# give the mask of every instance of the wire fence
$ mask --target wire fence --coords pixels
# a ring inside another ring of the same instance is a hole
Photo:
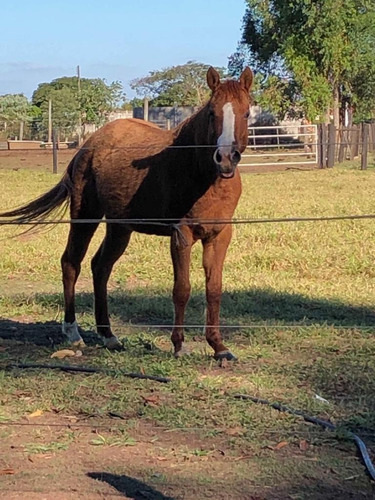
[[[336,221],[359,220],[367,220],[375,218],[375,214],[354,214],[352,215],[324,216],[304,217],[270,218],[266,218],[255,219],[257,218],[222,219],[188,218],[184,219],[170,218],[117,218],[85,219],[45,219],[32,221],[24,220],[0,219],[0,225],[9,225],[13,226],[24,225],[29,225],[33,226],[42,225],[69,224],[109,224],[152,225],[162,225],[174,227],[188,226],[191,227],[207,224],[212,225],[228,225],[258,224],[277,223],[304,222],[325,222]]]
[[[336,128],[333,124],[282,125],[250,126],[248,140],[246,144],[240,146],[246,148],[240,165],[244,167],[261,166],[265,167],[278,165],[320,168],[332,168],[336,162],[340,163],[360,157],[362,170],[368,168],[368,154],[375,151],[375,122],[371,122]],[[20,140],[0,141],[0,149],[17,150],[38,150],[42,148],[52,151],[69,148],[75,149],[78,145],[77,140],[66,140],[72,127],[61,127],[49,132],[49,136],[47,141]],[[185,149],[215,148],[218,146],[212,144],[194,145],[177,145],[172,144],[161,147],[162,150]],[[157,148],[157,145],[148,144],[137,146],[129,144],[125,147],[115,147],[116,150],[125,149],[130,151]],[[82,149],[90,149],[85,144]],[[58,170],[53,168],[54,173]]]
[[[375,214],[343,214],[345,215],[302,217],[254,218],[223,219],[187,218],[180,220],[173,218],[131,218],[71,219],[43,219],[31,221],[19,219],[18,220],[6,219],[0,219],[0,226],[45,226],[59,224],[118,224],[136,226],[148,225],[169,227],[173,230],[177,230],[184,226],[194,227],[206,224],[215,225],[232,225],[282,223],[301,222],[330,222],[339,221],[370,220],[375,219]],[[313,328],[318,326],[316,323],[279,324],[253,324],[220,325],[220,329],[234,329],[238,330],[242,329],[293,328]],[[163,324],[134,324],[130,323],[127,328],[154,329],[163,329],[177,327],[183,327],[189,329],[202,329],[211,327],[201,324],[187,324],[183,325]],[[343,329],[372,329],[374,325],[359,324],[347,325],[340,325],[333,323],[326,326]],[[171,148],[181,149],[182,148],[213,148],[212,145],[185,145],[183,146],[171,146]],[[105,327],[110,325],[100,325],[98,326]]]

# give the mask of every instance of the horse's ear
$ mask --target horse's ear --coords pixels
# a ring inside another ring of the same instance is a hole
[[[212,91],[215,91],[218,87],[220,83],[220,76],[218,72],[211,66],[208,70],[207,73],[207,83],[209,87]]]
[[[248,93],[250,89],[253,81],[253,74],[250,68],[249,67],[245,67],[240,77],[239,81],[242,87],[243,87]]]

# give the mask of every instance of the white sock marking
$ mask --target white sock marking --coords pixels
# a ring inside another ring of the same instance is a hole
[[[84,345],[84,342],[78,330],[78,325],[76,321],[72,323],[63,322],[62,325],[62,333],[67,336],[68,341],[72,344],[79,344]]]

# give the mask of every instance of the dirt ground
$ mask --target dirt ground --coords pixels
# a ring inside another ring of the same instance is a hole
[[[204,448],[210,450],[208,454],[200,456],[194,452],[202,446],[202,439],[191,431],[187,433],[177,429],[169,430],[147,424],[140,419],[136,428],[129,432],[135,442],[129,445],[104,444],[119,421],[115,418],[104,420],[89,416],[77,417],[50,412],[38,417],[26,417],[16,425],[0,427],[2,450],[0,461],[0,497],[9,500],[71,500],[79,498],[86,500],[113,499],[119,498],[141,500],[184,500],[207,499],[230,500],[298,500],[311,499],[318,500],[351,499],[356,500],[373,498],[370,487],[367,492],[357,484],[358,474],[347,477],[344,484],[335,478],[335,469],[325,469],[322,462],[322,474],[312,486],[308,470],[310,464],[320,462],[319,450],[310,449],[308,453],[286,446],[276,452],[277,458],[271,458],[272,451],[265,449],[262,459],[267,462],[267,452],[273,465],[287,463],[306,469],[306,483],[295,484],[284,481],[276,485],[271,476],[264,479],[263,485],[258,484],[262,473],[262,463],[255,454],[232,455],[226,440],[217,437],[204,439]],[[51,450],[36,447],[38,439],[51,443]],[[67,448],[53,449],[53,445],[59,444],[69,441]],[[353,456],[353,466],[359,458]],[[34,449],[27,445],[32,440]]]
[[[136,438],[135,444],[130,446],[104,446],[89,444],[98,441],[117,423],[114,419],[106,423],[102,420],[96,423],[94,419],[84,419],[80,421],[75,417],[49,414],[35,418],[36,422],[26,420],[13,428],[10,436],[2,440],[2,456],[0,460],[0,489],[2,498],[12,500],[31,499],[60,500],[81,498],[86,499],[112,499],[119,498],[165,500],[175,498],[216,498],[261,499],[250,494],[251,486],[244,478],[242,483],[232,484],[224,479],[226,475],[230,476],[231,464],[224,450],[220,449],[216,438],[215,444],[211,443],[212,453],[207,457],[194,456],[188,453],[188,449],[200,444],[199,439],[190,433],[186,436],[149,426],[140,421],[139,425],[133,434]],[[25,445],[29,440],[37,427],[44,439],[53,442],[63,441],[67,433],[76,437],[67,450],[35,453],[26,451]],[[203,468],[207,475],[203,492],[196,480],[197,473],[201,477]],[[217,477],[217,484],[209,484],[212,477]],[[250,457],[244,457],[243,466]]]
[[[10,391],[4,386],[0,392],[0,497],[9,500],[71,500],[79,498],[85,500],[114,499],[120,498],[139,500],[183,500],[208,499],[227,500],[355,500],[375,498],[374,486],[366,477],[362,462],[355,450],[354,444],[336,443],[332,447],[319,445],[312,440],[304,446],[292,439],[286,443],[277,438],[273,446],[265,445],[255,450],[244,444],[233,446],[240,436],[239,429],[229,428],[218,434],[211,434],[198,429],[166,427],[135,413],[132,418],[113,412],[96,413],[93,406],[86,412],[82,398],[82,411],[72,412],[58,406],[50,405],[45,409],[35,411],[35,401],[43,408],[43,395],[25,385],[26,377],[35,377],[36,371],[8,371],[7,364],[14,359],[27,360],[36,356],[42,357],[53,336],[57,342],[61,336],[60,325],[53,321],[47,330],[26,317],[20,322],[1,320],[0,325],[0,368],[5,369],[0,376],[0,388],[10,375],[14,379],[19,378],[18,389]],[[90,383],[91,376],[60,372],[59,383],[67,387],[75,377],[78,392]],[[1,411],[11,407],[23,405],[23,415],[8,420]],[[39,374],[47,385],[55,384],[46,370]],[[157,397],[157,387],[149,391],[148,404],[153,404],[153,397]],[[210,372],[222,373],[224,369],[214,366]],[[130,391],[134,383],[129,381],[127,386]],[[90,347],[85,355],[90,358]],[[82,362],[90,365],[90,360]]]
[[[51,150],[16,150],[8,151],[0,150],[0,169],[27,169],[47,171],[53,172],[53,159]],[[298,170],[309,170],[313,167],[310,165],[305,165],[289,166],[281,163],[277,165],[270,166],[258,164],[250,167],[246,166],[240,167],[242,173],[260,173],[280,171],[284,171],[289,169]],[[58,150],[58,172],[62,173],[65,169],[77,150],[73,149],[67,150]]]

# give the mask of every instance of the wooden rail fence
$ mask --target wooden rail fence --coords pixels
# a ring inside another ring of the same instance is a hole
[[[340,163],[360,157],[361,159],[361,170],[367,169],[368,163],[368,152],[375,152],[375,123],[368,123],[364,122],[350,127],[343,127],[337,128],[332,124],[326,125],[322,124],[318,126],[318,168],[332,168],[336,162]]]

